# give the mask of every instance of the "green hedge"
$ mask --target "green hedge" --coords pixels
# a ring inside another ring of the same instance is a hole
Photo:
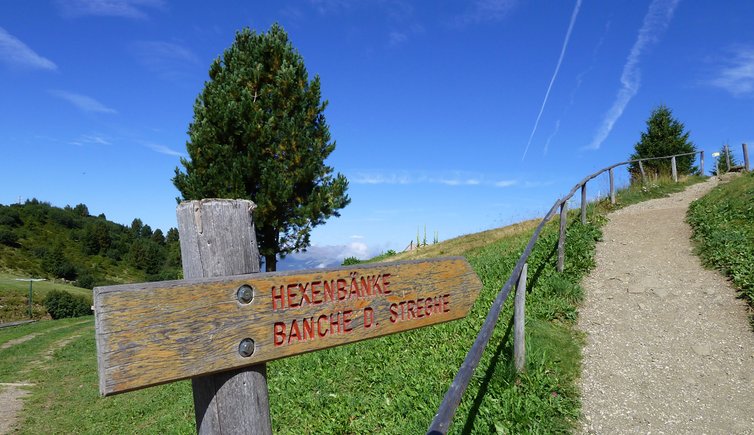
[[[69,318],[74,317],[78,317],[92,314],[91,309],[92,304],[90,299],[82,295],[73,295],[64,291],[53,290],[47,294],[44,300],[44,304],[47,311],[53,319]]]

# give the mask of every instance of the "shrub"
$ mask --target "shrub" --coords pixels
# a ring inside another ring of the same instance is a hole
[[[93,289],[96,283],[96,279],[93,274],[87,271],[79,273],[75,283],[77,287],[89,289]]]
[[[351,256],[353,257],[346,257],[343,262],[342,265],[344,266],[353,265],[361,263],[361,259],[360,261],[358,258]]]
[[[4,227],[0,227],[0,244],[11,246],[17,246],[18,236],[9,228]]]
[[[47,311],[53,319],[58,319],[85,316],[91,314],[91,300],[81,295],[73,295],[64,291],[53,290],[47,294],[44,300],[44,304]]]

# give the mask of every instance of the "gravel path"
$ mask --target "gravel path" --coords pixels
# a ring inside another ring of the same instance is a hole
[[[644,202],[617,211],[609,215],[609,222],[604,228],[604,241],[597,246],[597,267],[583,282],[587,294],[580,312],[579,328],[587,334],[581,383],[583,402],[581,432],[603,434],[629,433],[656,434],[754,434],[754,335],[748,323],[746,303],[736,297],[735,291],[720,274],[703,268],[694,253],[690,241],[691,230],[684,221],[689,202],[702,196],[717,183],[714,178],[670,197]]]

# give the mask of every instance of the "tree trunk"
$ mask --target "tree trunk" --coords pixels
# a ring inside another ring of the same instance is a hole
[[[277,261],[276,254],[271,254],[273,255],[265,255],[265,271],[268,272],[272,272],[276,271],[276,265]]]

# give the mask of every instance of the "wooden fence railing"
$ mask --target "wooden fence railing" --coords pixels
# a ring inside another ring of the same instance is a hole
[[[700,154],[700,172],[704,175],[704,151],[652,158],[624,161],[604,168],[584,178],[578,183],[564,196],[556,201],[536,228],[507,281],[497,295],[474,342],[446,393],[440,406],[428,429],[428,434],[446,434],[457,408],[493,332],[505,302],[514,285],[518,281],[514,311],[514,359],[516,368],[521,371],[525,365],[524,342],[524,307],[527,261],[545,225],[559,209],[560,220],[557,250],[557,272],[563,272],[565,260],[565,237],[567,218],[567,204],[577,191],[581,189],[581,202],[580,219],[582,223],[586,224],[587,183],[605,172],[609,173],[610,199],[612,204],[616,204],[614,168],[638,162],[642,182],[646,182],[647,176],[645,172],[643,162],[662,159],[671,159],[672,180],[678,181],[676,157]],[[748,171],[748,156],[744,145],[746,167]]]

